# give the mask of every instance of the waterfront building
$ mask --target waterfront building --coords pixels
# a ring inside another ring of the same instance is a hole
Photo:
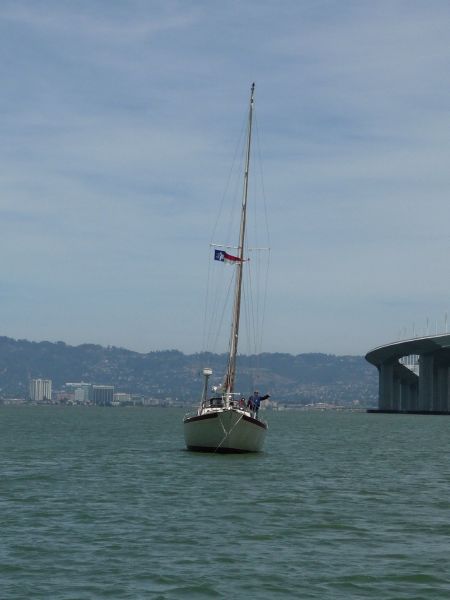
[[[52,397],[52,381],[49,379],[39,379],[31,379],[29,386],[29,396],[31,401],[36,402],[50,401]]]
[[[114,399],[114,386],[96,385],[92,385],[92,395],[94,404],[102,406],[112,406]]]
[[[73,390],[74,398],[74,402],[78,404],[88,404],[92,399],[92,385],[88,383],[82,382],[76,383],[66,383],[65,386]]]
[[[126,403],[130,403],[131,401],[131,394],[127,393],[114,393],[113,397],[113,401],[115,405],[125,404]]]

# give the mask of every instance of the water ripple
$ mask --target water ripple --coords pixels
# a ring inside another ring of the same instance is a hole
[[[448,598],[450,591],[446,560],[450,530],[450,503],[447,490],[450,479],[450,418],[436,417],[319,413],[269,413],[270,429],[265,451],[257,455],[214,455],[189,453],[183,449],[181,422],[183,411],[156,409],[63,409],[3,407],[0,411],[0,446],[2,459],[0,477],[1,538],[0,551],[0,597],[11,600],[56,598],[60,600],[208,598],[354,598],[431,599]]]

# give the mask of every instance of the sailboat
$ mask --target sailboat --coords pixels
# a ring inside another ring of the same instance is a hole
[[[237,358],[244,271],[248,260],[244,255],[246,238],[249,173],[251,150],[255,83],[251,87],[246,143],[244,177],[240,219],[238,245],[233,255],[222,249],[214,249],[214,259],[218,261],[232,263],[232,268],[236,268],[228,359],[225,376],[220,386],[212,388],[213,394],[209,396],[209,379],[213,373],[210,367],[203,368],[204,383],[200,403],[196,412],[185,416],[183,421],[185,442],[189,450],[217,452],[258,452],[263,448],[268,426],[248,404],[243,396],[235,391]]]

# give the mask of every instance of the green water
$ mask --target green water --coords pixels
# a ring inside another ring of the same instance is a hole
[[[256,455],[216,455],[185,452],[181,424],[183,411],[164,409],[109,409],[38,407],[21,408],[0,408],[0,599],[82,599],[321,598],[433,599],[450,597],[448,561],[450,525],[450,417],[285,412],[266,413],[270,427],[264,453]]]

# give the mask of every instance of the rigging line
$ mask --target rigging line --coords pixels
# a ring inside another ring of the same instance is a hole
[[[262,261],[260,253],[257,253],[252,260],[252,276],[251,283],[253,291],[252,294],[252,311],[251,315],[253,328],[254,340],[253,338],[254,348],[254,355],[253,363],[257,371],[259,368],[259,361],[258,354],[260,347],[258,333],[261,323],[261,286],[262,276],[261,267]],[[253,207],[254,218],[253,219],[253,229],[255,241],[255,250],[259,248],[259,241],[261,228],[259,224],[261,212],[261,203],[257,198],[260,194],[255,176],[253,177],[254,183],[253,189],[258,191],[253,193],[254,198]]]
[[[251,357],[253,349],[251,330],[251,320],[249,315],[250,311],[250,305],[249,296],[245,288],[243,291],[244,314],[244,318],[246,333],[246,349],[246,353],[248,357],[248,362],[250,368],[251,366]],[[251,370],[250,373],[251,376]]]
[[[269,247],[271,246],[270,239],[270,235],[268,215],[266,196],[265,189],[264,181],[262,164],[263,162],[261,150],[259,129],[257,117],[255,118],[256,140],[256,146],[258,157],[258,161],[261,187],[265,220],[266,233]]]
[[[270,261],[271,255],[270,251],[271,245],[268,214],[267,203],[262,164],[263,166],[260,138],[260,132],[258,120],[256,115],[255,121],[256,139],[256,147],[258,158],[259,171],[262,199],[266,236],[269,251],[266,265],[265,282],[263,295],[260,342],[260,347],[262,348],[264,329],[265,325],[266,309],[268,290],[268,285]]]
[[[253,269],[249,269],[248,275],[247,279],[249,288],[248,303],[248,314],[249,334],[249,338],[251,345],[251,349],[252,353],[256,353],[256,340],[257,322],[257,318],[255,318],[255,295],[256,297],[256,305],[257,303],[257,289],[255,290],[253,274]]]
[[[252,340],[254,357],[252,361],[255,371],[255,377],[258,378],[261,373],[261,357],[260,355],[262,350],[268,291],[268,275],[270,264],[270,251],[265,262],[265,271],[263,268],[262,256],[267,256],[259,254],[259,260],[253,262],[253,268],[257,262],[259,264],[255,274],[255,269],[250,269],[247,280],[250,291],[250,298],[246,305],[247,309],[246,315],[248,320],[248,337]],[[256,280],[253,275],[256,274]]]
[[[246,295],[246,314],[247,328],[248,350],[248,354],[251,355],[255,352],[255,332],[254,309],[254,303],[253,301],[254,297],[252,287],[252,277],[250,273],[248,277],[248,292]]]
[[[249,263],[249,268],[247,273],[246,286],[247,295],[246,296],[247,320],[248,325],[248,329],[249,351],[253,353],[254,347],[254,333],[255,329],[254,308],[255,300],[254,277],[254,269],[255,265],[253,260],[251,266]]]
[[[253,341],[254,347],[253,359],[254,375],[254,384],[253,386],[254,388],[259,375],[259,360],[258,356],[259,346],[259,338],[258,329],[260,328],[259,315],[259,293],[258,272],[256,272],[256,283],[252,276],[252,286],[255,290],[253,296],[254,298],[256,295],[256,299],[252,306],[253,335],[254,337]]]
[[[229,314],[227,308],[230,304],[232,296],[232,291],[234,287],[233,284],[233,278],[231,278],[228,284],[228,289],[226,290],[226,294],[224,294],[223,309],[219,321],[219,325],[216,330],[216,334],[214,342],[214,347],[217,347],[219,337],[221,337],[222,328],[225,318],[225,313]]]
[[[212,351],[216,350],[217,343],[218,339],[222,332],[222,327],[226,311],[230,305],[230,300],[231,292],[235,278],[235,272],[234,265],[225,265],[216,263],[212,271],[217,275],[212,284],[215,293],[213,298],[208,316],[209,323],[208,336],[208,344]]]
[[[262,316],[261,325],[260,342],[260,346],[262,349],[263,341],[263,334],[265,325],[266,309],[267,300],[268,292],[268,284],[269,276],[270,262],[271,254],[269,249],[266,265],[266,270],[265,283],[263,295],[263,301]]]
[[[258,325],[260,324],[260,314],[261,300],[260,296],[261,280],[261,263],[262,259],[260,253],[256,262],[256,288],[257,292],[256,303],[255,312],[256,310],[255,318]],[[255,335],[258,335],[258,329],[255,329]],[[259,345],[257,341],[256,344],[257,348],[259,349]],[[258,358],[257,361],[258,363]]]
[[[259,326],[259,328],[255,330],[255,336],[258,336],[255,342],[255,345],[259,351],[260,350],[259,343],[259,329],[261,329],[260,320],[261,322],[261,299],[260,295],[261,283],[261,256],[259,256],[259,260],[257,260],[256,269],[256,281],[257,297],[255,310],[256,312],[255,319]],[[259,368],[259,360],[257,357],[256,360],[257,368]],[[256,355],[259,353],[255,353]]]
[[[246,331],[247,346],[249,370],[249,375],[252,389],[254,389],[255,385],[255,355],[257,350],[256,345],[257,336],[256,332],[254,308],[254,294],[252,290],[253,286],[252,281],[251,269],[250,268],[247,278],[247,285],[244,294],[244,304]]]
[[[226,294],[224,294],[224,301],[222,307],[221,315],[214,339],[213,346],[216,347],[219,339],[223,324],[225,314],[228,303],[229,304],[231,293],[233,286],[233,281],[234,277],[230,278],[228,288]],[[211,323],[211,331],[212,327],[213,323]]]
[[[258,333],[261,328],[261,298],[262,280],[261,267],[262,261],[262,257],[261,253],[258,253],[258,257],[254,264],[256,263],[255,272],[255,277],[256,281],[252,282],[256,291],[255,292],[256,299],[255,304],[255,327],[254,325],[255,333],[255,351],[256,355],[260,350],[260,347]]]
[[[208,304],[206,313],[205,324],[205,331],[206,329],[205,338],[206,336],[205,343],[206,349],[210,351],[211,333],[211,327],[213,322],[214,314],[215,310],[217,310],[217,304],[215,294],[218,292],[214,283],[215,279],[214,275],[215,273],[214,268],[210,261],[209,265],[210,271],[209,270],[210,275],[208,283]]]
[[[228,190],[229,190],[233,175],[233,172],[238,169],[237,165],[241,163],[237,159],[238,154],[242,147],[244,138],[246,119],[246,115],[242,122],[240,130],[240,134],[235,148],[231,165],[223,194],[221,199],[218,213],[213,228],[213,234],[211,239],[215,238],[215,233],[218,228],[218,224],[221,218],[223,210],[225,203],[225,199],[228,195]]]
[[[249,279],[249,283],[251,287],[251,298],[250,311],[252,339],[252,350],[253,357],[252,361],[254,369],[254,377],[257,377],[258,361],[257,357],[258,351],[258,339],[259,317],[259,265],[260,261],[258,256],[257,260],[253,260],[251,272]],[[252,387],[255,387],[254,383]]]
[[[255,366],[259,369],[259,360],[258,355],[261,350],[261,346],[260,341],[262,322],[261,315],[261,306],[262,288],[261,265],[261,260],[259,260],[257,269],[255,274],[256,280],[255,285],[257,292],[256,291],[257,298],[255,304],[255,347],[256,351],[255,352],[256,357],[255,360]]]
[[[207,342],[207,319],[209,307],[209,293],[210,289],[211,267],[211,262],[208,251],[208,259],[207,278],[204,302],[203,329],[202,336],[202,350],[205,352],[207,348],[206,344]]]
[[[226,239],[229,240],[234,239],[235,232],[238,231],[238,225],[240,221],[242,201],[241,191],[242,181],[242,175],[239,171],[239,176],[234,179],[234,189],[230,197],[234,200],[230,202],[229,206],[228,227],[226,231]],[[243,163],[245,159],[245,146],[243,145],[241,150],[240,163]]]
[[[207,330],[207,349],[214,352],[215,348],[212,345],[213,333],[213,329],[217,321],[220,306],[219,299],[219,290],[216,284],[216,278],[213,278],[210,282],[210,288],[214,293],[210,302],[210,306],[208,307],[207,322],[208,329]],[[218,273],[213,267],[213,272]]]

